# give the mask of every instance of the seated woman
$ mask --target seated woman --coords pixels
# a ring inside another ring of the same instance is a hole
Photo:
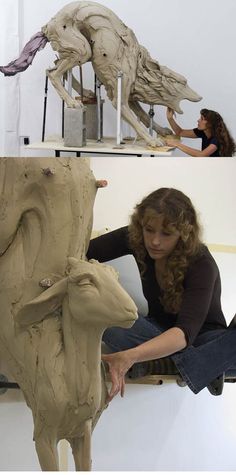
[[[87,255],[89,259],[94,258],[103,262],[129,254],[133,254],[139,268],[144,296],[148,303],[148,317],[140,316],[131,329],[110,328],[105,331],[103,340],[114,354],[103,355],[103,360],[108,363],[112,382],[110,399],[119,392],[124,393],[124,377],[128,370],[135,364],[159,359],[170,355],[179,372],[190,388],[195,394],[207,386],[211,393],[215,395],[222,393],[223,383],[223,373],[228,369],[236,366],[236,327],[226,329],[226,322],[222,311],[220,298],[221,292],[221,284],[219,271],[217,265],[209,251],[200,238],[200,229],[195,210],[189,198],[180,191],[170,188],[161,188],[148,195],[136,207],[129,226],[121,228],[91,240]]]
[[[200,112],[200,117],[198,121],[198,127],[191,130],[183,129],[178,125],[174,119],[174,111],[167,107],[167,118],[169,123],[175,134],[181,137],[192,138],[202,138],[202,151],[198,150],[183,144],[179,140],[175,140],[171,138],[164,140],[168,146],[172,146],[193,157],[229,157],[233,156],[236,150],[235,143],[228,130],[220,114],[214,111],[206,109],[202,109]]]

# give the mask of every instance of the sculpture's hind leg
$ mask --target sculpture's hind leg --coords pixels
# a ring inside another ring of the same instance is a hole
[[[64,100],[68,107],[74,107],[79,106],[78,102],[71,97],[62,85],[62,78],[64,73],[76,66],[80,66],[90,60],[92,55],[90,44],[82,33],[76,28],[67,25],[67,16],[64,21],[61,19],[57,21],[55,19],[48,23],[42,30],[49,40],[54,50],[58,51],[60,59],[56,61],[56,66],[50,70],[47,71],[48,76],[59,95]]]
[[[61,59],[57,61],[56,67],[50,70],[47,70],[47,74],[52,84],[61,98],[61,99],[65,101],[66,105],[69,107],[79,107],[80,103],[69,95],[69,94],[63,86],[61,80],[63,76],[63,74],[71,69],[78,64],[77,63],[73,58],[71,59]]]
[[[92,423],[92,419],[90,419],[85,422],[84,433],[82,437],[73,438],[68,440],[71,446],[75,464],[76,471],[91,471],[91,441]]]

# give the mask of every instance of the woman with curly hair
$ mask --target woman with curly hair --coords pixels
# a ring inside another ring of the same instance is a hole
[[[200,111],[200,117],[198,121],[198,127],[190,130],[181,128],[174,119],[174,111],[167,107],[167,118],[171,127],[177,136],[189,138],[202,138],[202,149],[201,151],[185,145],[178,140],[170,138],[165,141],[168,146],[172,146],[193,157],[199,157],[203,156],[207,157],[211,156],[216,157],[229,157],[233,156],[236,150],[235,143],[222,118],[219,113],[205,108]]]
[[[220,303],[221,285],[218,267],[208,249],[202,242],[196,212],[189,198],[183,192],[170,188],[161,188],[148,195],[136,207],[131,217],[131,224],[91,240],[87,256],[105,262],[129,254],[134,255],[141,277],[143,292],[148,304],[148,315],[144,317],[140,316],[131,329],[111,328],[106,330],[102,339],[113,353],[102,357],[108,363],[112,381],[111,398],[119,392],[124,393],[124,377],[128,370],[130,377],[142,376],[150,370],[150,361],[155,360],[155,371],[158,375],[158,365],[163,357],[170,356],[177,370],[193,392],[197,393],[206,386],[213,395],[221,394],[223,386],[223,372],[230,368],[232,360],[236,364],[236,328],[226,329],[226,323]],[[229,340],[233,334],[233,351]]]

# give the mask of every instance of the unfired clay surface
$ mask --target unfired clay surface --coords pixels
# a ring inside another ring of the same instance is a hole
[[[0,352],[22,390],[27,403],[32,410],[35,428],[34,433],[36,448],[42,469],[50,471],[58,470],[57,442],[64,438],[70,442],[75,460],[76,469],[89,470],[91,432],[106,403],[106,387],[101,372],[101,337],[105,328],[116,325],[130,326],[136,318],[136,306],[120,285],[114,272],[110,267],[84,260],[92,225],[92,210],[97,187],[96,182],[85,159],[47,158],[0,158],[0,295],[1,315]]]
[[[78,102],[69,95],[62,85],[61,79],[64,73],[75,66],[80,66],[86,62],[91,61],[97,77],[105,87],[109,98],[116,109],[117,105],[117,75],[119,71],[123,71],[122,90],[122,102],[121,113],[123,117],[150,146],[164,145],[159,138],[155,139],[150,136],[142,123],[148,128],[150,119],[141,107],[139,101],[151,105],[158,104],[167,106],[180,113],[182,112],[179,105],[181,100],[198,101],[202,98],[188,86],[185,78],[166,67],[159,64],[156,60],[152,59],[147,50],[139,44],[133,31],[126,26],[112,11],[99,3],[82,1],[70,3],[61,9],[42,29],[44,33],[50,42],[53,49],[58,52],[59,58],[54,69],[48,71],[49,78],[59,94],[69,107],[78,107]],[[164,135],[171,133],[169,129],[162,128],[155,123],[153,129],[159,134]]]

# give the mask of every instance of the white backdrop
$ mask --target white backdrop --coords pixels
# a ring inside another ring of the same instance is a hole
[[[236,43],[236,31],[235,27],[236,7],[235,0],[205,0],[201,0],[197,3],[192,0],[171,0],[167,2],[160,0],[135,1],[119,0],[103,0],[102,3],[112,9],[127,25],[133,29],[138,39],[160,63],[186,76],[190,86],[204,97],[200,103],[181,102],[184,114],[177,119],[186,128],[196,126],[200,108],[205,107],[214,109],[221,113],[234,137],[236,137],[236,115],[235,111],[236,93],[235,79],[236,73],[236,64],[231,53]],[[19,49],[63,6],[68,2],[64,0],[14,0],[1,0],[1,13],[9,9],[8,21],[2,23],[5,48],[0,53],[0,64],[5,64],[16,56],[12,48],[12,40],[16,39],[17,33],[12,34],[12,22],[18,23]],[[18,96],[20,100],[20,113],[19,136],[30,136],[31,142],[41,140],[45,71],[54,62],[55,54],[48,44],[44,49],[37,54],[31,67],[19,75],[20,89]],[[61,103],[51,86],[49,90],[46,135],[60,134],[61,126]],[[115,114],[111,105],[106,101],[105,108],[104,131],[106,135],[115,135]],[[84,66],[85,86],[93,87],[93,75],[91,66]],[[161,124],[167,124],[162,107],[155,110]],[[1,77],[0,87],[7,92],[7,82],[14,80]],[[15,110],[10,107],[7,111],[16,117]],[[0,124],[4,131],[5,126],[4,121]],[[6,101],[11,105],[9,94]],[[20,7],[18,15],[17,3]],[[7,152],[6,147],[1,154]],[[14,94],[14,101],[18,100]]]

